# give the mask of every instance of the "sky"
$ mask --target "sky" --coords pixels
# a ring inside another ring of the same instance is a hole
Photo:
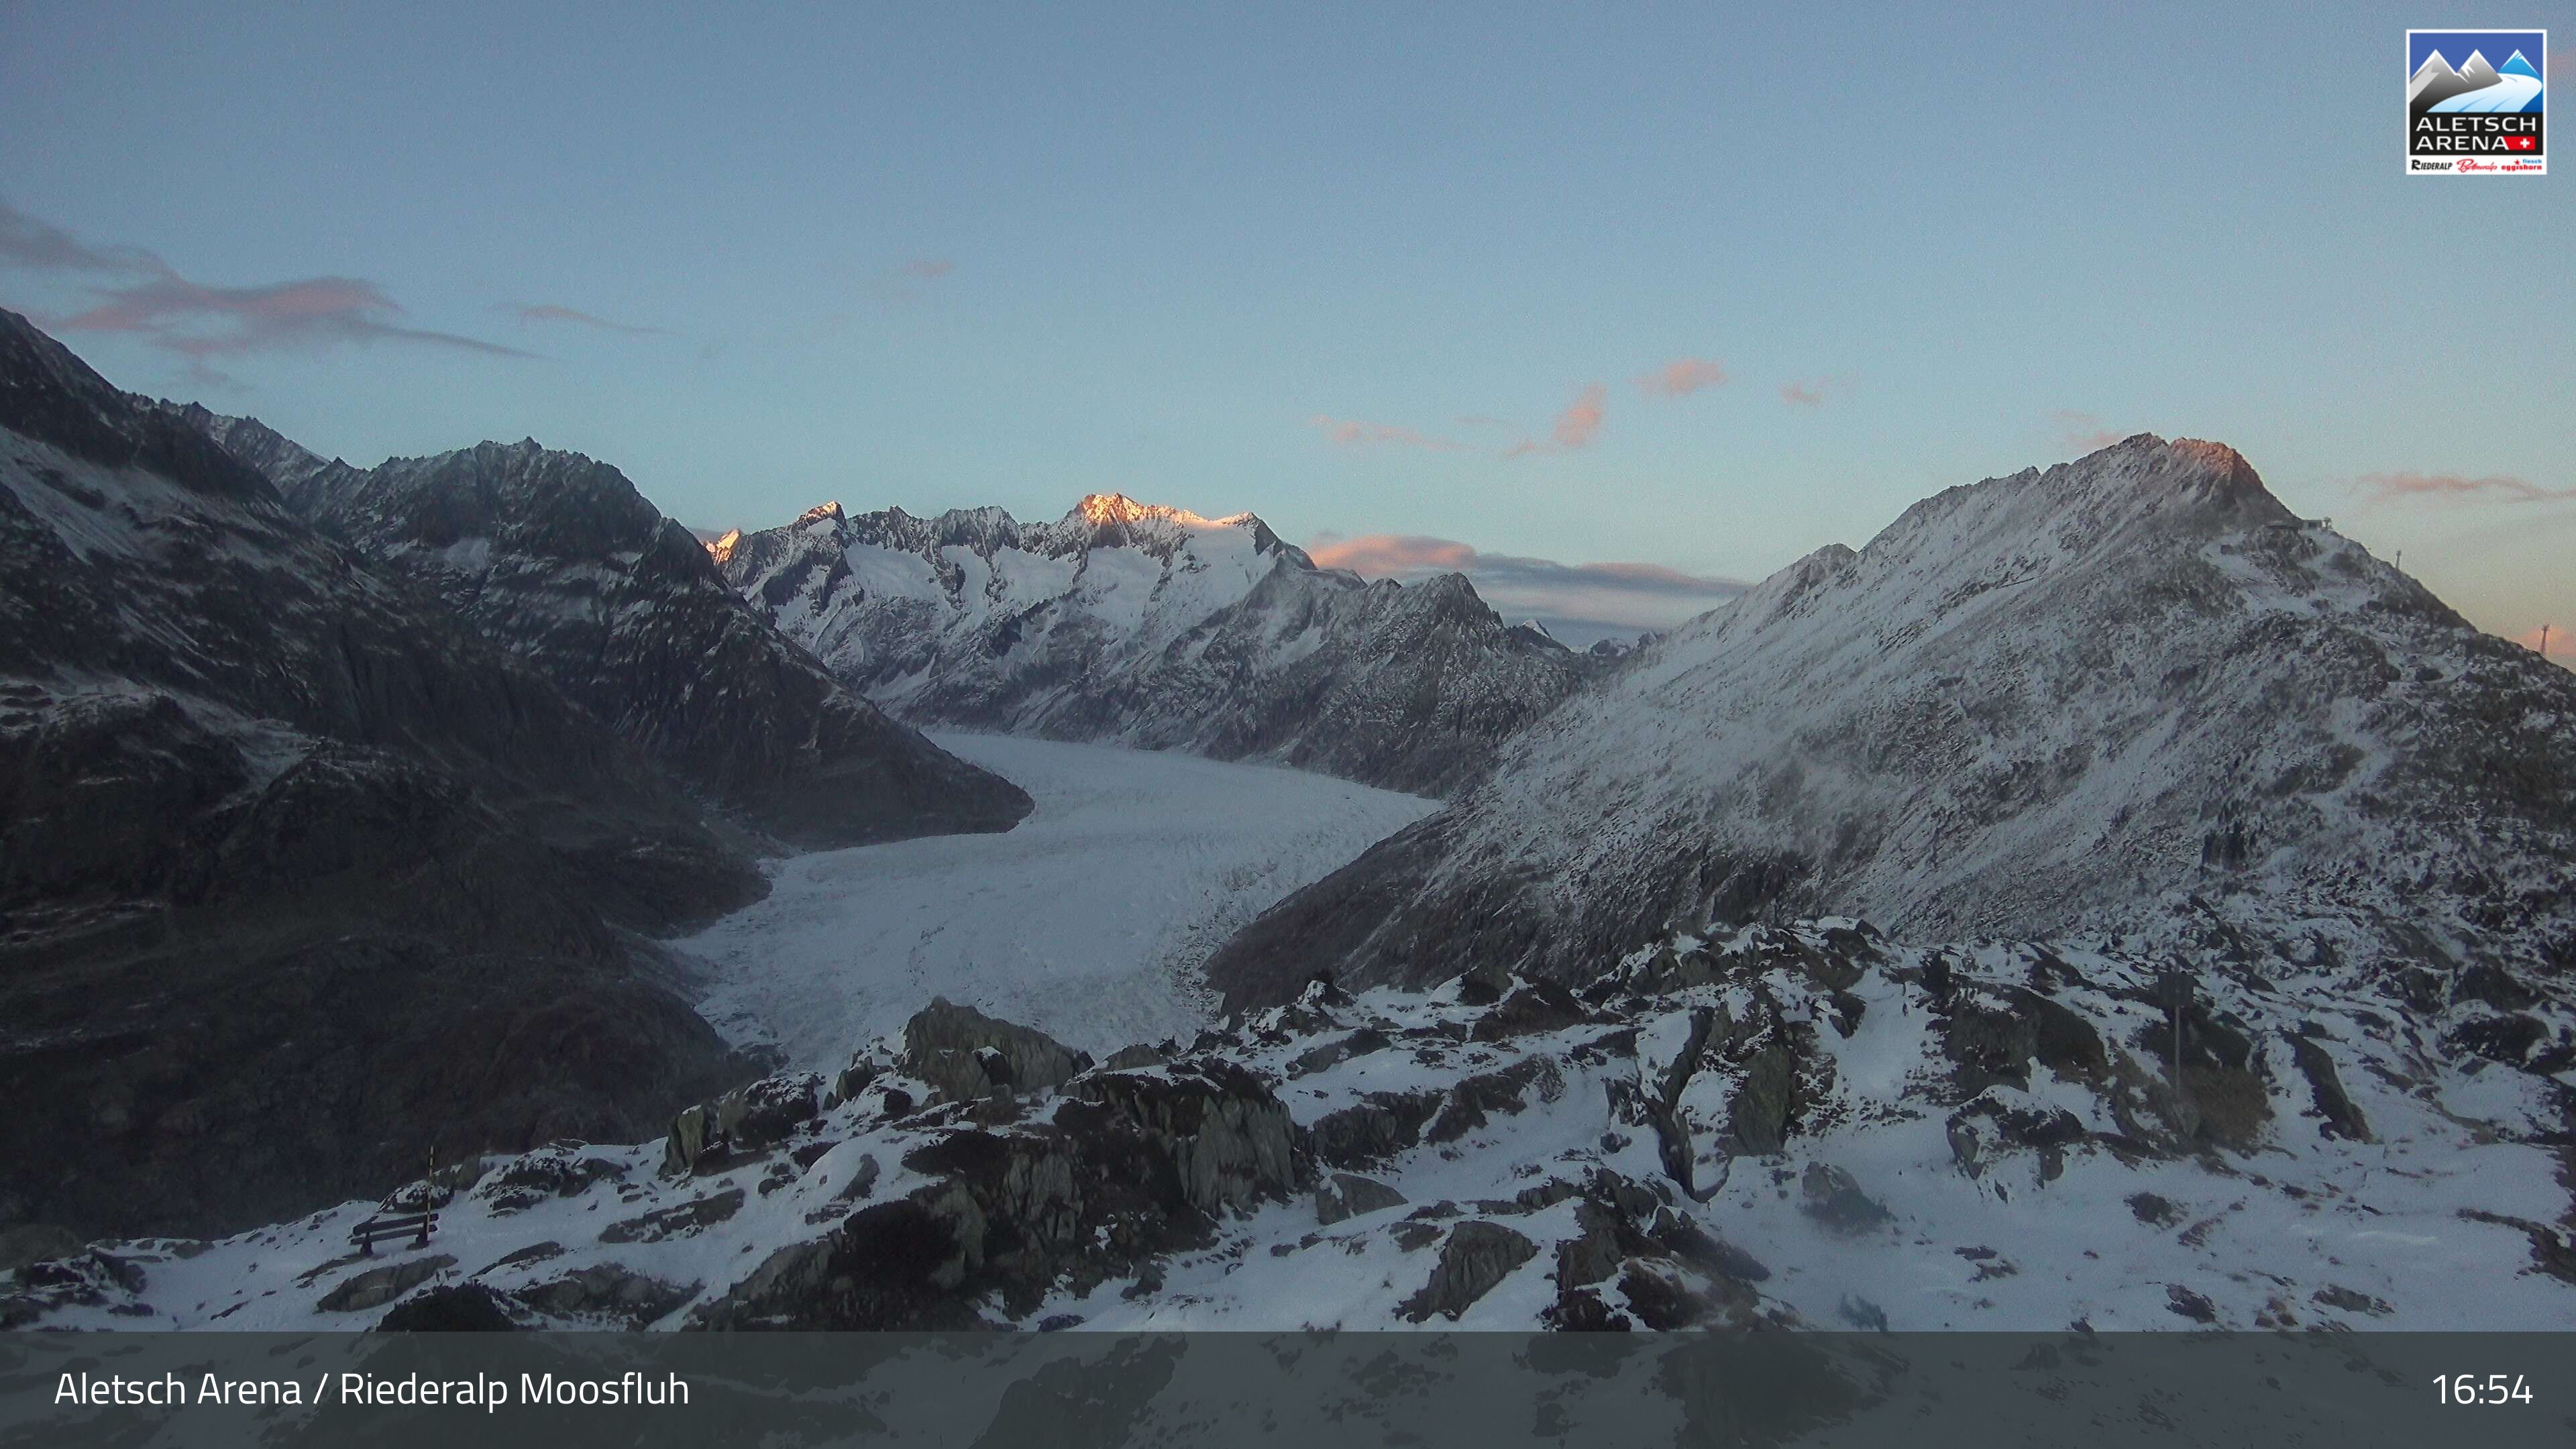
[[[2289,505],[2395,557],[2485,629],[2576,643],[2575,157],[2548,178],[2410,178],[2401,169],[2404,32],[2427,17],[2391,6],[1835,7],[1829,18],[1719,5],[770,7],[745,19],[642,6],[107,6],[14,0],[0,26],[0,305],[29,313],[120,385],[248,414],[355,464],[523,436],[614,462],[668,513],[696,526],[770,526],[819,501],[1059,516],[1093,490],[1264,519],[1322,554],[1401,576],[1465,559],[1506,610],[1620,626],[1668,623],[1830,541],[1859,545],[1921,496],[2149,431],[2233,443]],[[2576,16],[2555,0],[2504,17],[2550,28],[2564,70]]]

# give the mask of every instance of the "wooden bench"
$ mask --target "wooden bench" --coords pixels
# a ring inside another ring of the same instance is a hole
[[[379,1214],[360,1223],[350,1232],[350,1241],[356,1245],[362,1255],[371,1256],[373,1242],[409,1236],[416,1239],[415,1246],[427,1247],[438,1216],[433,1210],[396,1214]]]

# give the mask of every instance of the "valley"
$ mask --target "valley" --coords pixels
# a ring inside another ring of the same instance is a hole
[[[957,835],[791,857],[773,864],[768,898],[676,943],[708,973],[698,1009],[735,1045],[774,1052],[795,1069],[837,1070],[855,1044],[894,1031],[935,994],[1042,1030],[1101,1057],[1129,1043],[1192,1038],[1217,1015],[1196,969],[1215,946],[1269,906],[1435,808],[1431,801],[1286,768],[1222,763],[1181,753],[935,732],[942,749],[1019,785],[1038,801],[1032,814],[1009,833]]]

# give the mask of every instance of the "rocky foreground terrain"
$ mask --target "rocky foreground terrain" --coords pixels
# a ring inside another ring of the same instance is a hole
[[[378,1206],[367,1200],[216,1242],[151,1239],[98,1244],[19,1269],[5,1321],[59,1326],[795,1328],[1662,1328],[1732,1324],[1860,1328],[2563,1327],[2576,1307],[2576,1095],[2552,1077],[2576,1059],[2576,1013],[2560,993],[2485,974],[2390,983],[2343,965],[2201,957],[2174,1087],[2170,1020],[2154,984],[2167,961],[2107,941],[1900,947],[1860,921],[1824,920],[1672,938],[1619,960],[1583,992],[1486,969],[1426,992],[1345,993],[1325,983],[1187,1044],[1135,1045],[1097,1063],[1033,1031],[937,1002],[836,1073],[775,1076],[682,1113],[662,1140],[625,1148],[576,1142],[468,1163],[405,1191],[442,1204],[436,1237],[353,1257],[344,1235]]]
[[[729,581],[784,632],[813,649],[843,680],[914,724],[1193,751],[1215,758],[1283,763],[1405,792],[1446,796],[1484,776],[1499,744],[1610,667],[1616,655],[1577,655],[1536,627],[1506,625],[1459,574],[1406,585],[1321,568],[1250,514],[1210,520],[1181,509],[1092,494],[1057,522],[1022,523],[994,507],[922,517],[895,509],[853,516],[828,503],[784,527],[727,536],[710,545]]]

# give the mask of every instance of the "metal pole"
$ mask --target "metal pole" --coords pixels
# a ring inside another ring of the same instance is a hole
[[[416,1247],[425,1248],[429,1245],[431,1215],[436,1199],[436,1153],[434,1143],[428,1153],[428,1173],[424,1186],[424,1193],[420,1206],[421,1218]]]

